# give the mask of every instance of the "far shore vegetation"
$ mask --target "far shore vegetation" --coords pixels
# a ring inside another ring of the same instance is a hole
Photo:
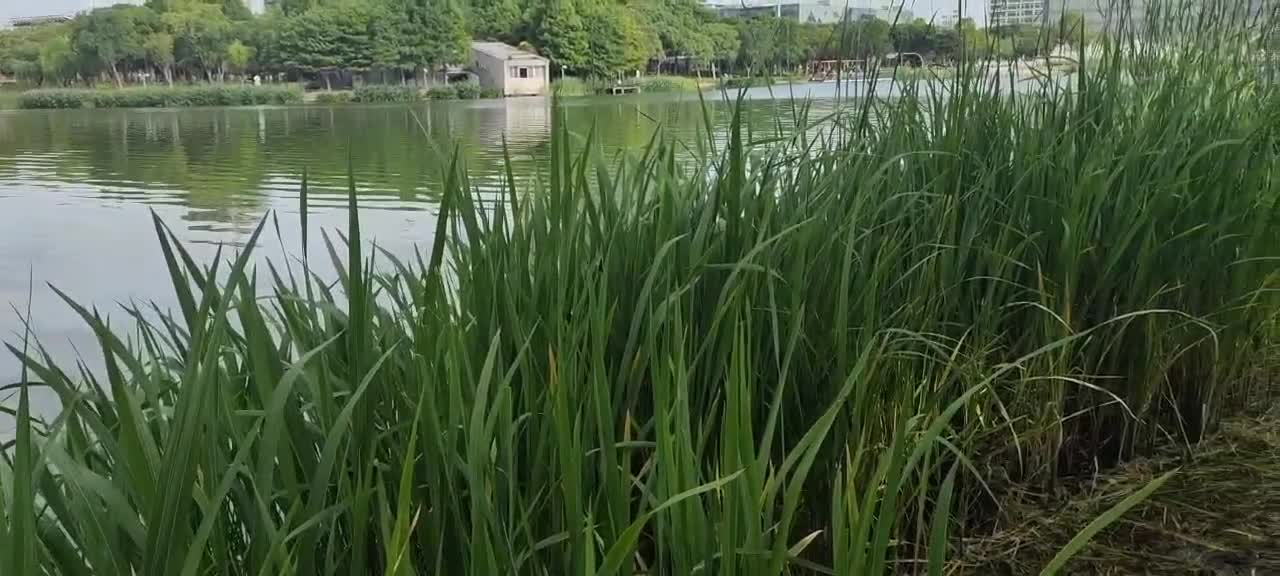
[[[844,60],[863,72],[891,53],[913,53],[935,64],[986,58],[1009,59],[1037,55],[1063,42],[1077,41],[1074,15],[1066,15],[1066,25],[1047,32],[1029,25],[983,30],[967,19],[946,26],[899,11],[837,23],[820,24],[768,17],[720,18],[697,0],[635,0],[619,3],[571,0],[281,0],[262,15],[251,15],[240,0],[149,0],[143,6],[117,5],[83,13],[68,21],[0,30],[0,78],[20,83],[27,88],[111,87],[171,85],[299,82],[310,89],[350,90],[361,85],[417,85],[424,90],[443,82],[446,67],[468,64],[471,40],[500,40],[550,58],[555,79],[578,78],[589,86],[646,76],[650,91],[688,90],[691,82],[674,78],[775,77],[806,74],[806,67],[813,62]]]

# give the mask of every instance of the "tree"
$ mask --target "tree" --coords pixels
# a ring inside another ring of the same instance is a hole
[[[773,19],[765,18],[751,18],[741,22],[739,27],[740,37],[740,45],[738,58],[741,64],[747,68],[751,74],[763,74],[769,72],[775,59],[777,36],[777,27]]]
[[[174,37],[166,32],[159,32],[148,35],[143,45],[145,56],[150,65],[161,70],[168,85],[173,85],[173,67],[175,63],[174,44]]]
[[[244,44],[237,39],[227,47],[226,62],[232,71],[241,76],[243,81],[243,75],[254,55],[255,49]]]
[[[571,0],[544,0],[540,10],[537,14],[535,40],[542,53],[549,58],[558,66],[578,72],[585,69],[588,61],[589,39],[586,29]]]
[[[853,58],[867,60],[886,54],[892,50],[891,25],[887,22],[878,18],[861,18],[849,26],[846,44],[849,48],[849,53]]]
[[[515,0],[475,0],[471,5],[468,20],[471,34],[474,38],[509,40],[513,38],[521,16],[520,9]]]
[[[1030,58],[1036,56],[1041,52],[1041,48],[1047,40],[1039,27],[1027,25],[1018,27],[1014,30],[1013,39],[1013,48],[1014,56],[1020,58]]]
[[[434,69],[444,64],[464,62],[469,51],[470,40],[462,14],[450,0],[392,0],[389,8],[393,19],[399,23],[391,32],[393,36],[397,54],[396,61],[402,69],[417,71],[424,67]]]
[[[986,30],[978,28],[973,19],[961,19],[957,26],[964,57],[968,59],[983,59],[991,57],[994,47],[991,38],[987,35]]]
[[[39,48],[38,59],[42,83],[53,81],[63,84],[74,75],[75,55],[72,48],[70,39],[66,36],[56,36]]]
[[[806,26],[792,19],[775,19],[773,23],[777,29],[775,33],[776,37],[774,60],[775,66],[790,68],[809,60],[811,53],[809,49],[813,42],[809,42]]]
[[[44,47],[60,38],[70,39],[74,29],[69,22],[36,26],[14,28],[0,32],[0,73],[16,77],[36,84],[45,81],[40,62],[40,54]],[[68,65],[68,75],[74,75],[80,56],[74,52],[74,46],[72,42]]]
[[[587,53],[578,71],[590,76],[606,78],[615,76],[626,68],[626,32],[617,11],[600,8],[586,11],[581,17],[585,34],[587,38]]]
[[[149,8],[120,5],[114,7],[98,9],[76,19],[72,42],[76,51],[110,73],[117,87],[123,86],[123,78],[120,71],[121,63],[129,59],[141,59],[143,55],[143,38],[155,16]]]
[[[632,13],[624,7],[592,6],[582,17],[586,34],[588,38],[587,58],[582,70],[591,76],[608,77],[643,68],[651,57],[661,53],[660,41],[652,29],[644,27]]]
[[[244,0],[222,0],[221,4],[223,14],[229,19],[235,21],[249,21],[253,16]]]
[[[320,7],[300,15],[288,18],[283,22],[278,40],[274,47],[281,65],[288,69],[322,76],[328,86],[330,82],[330,73],[339,70],[365,70],[373,66],[380,49],[374,38],[374,20],[387,21],[386,17],[374,18],[376,9],[367,5],[341,4]]]
[[[901,22],[891,30],[890,35],[894,50],[898,52],[912,52],[924,54],[932,51],[930,41],[931,27],[928,22],[919,18],[906,22]]]
[[[279,0],[279,6],[284,14],[290,16],[294,16],[302,14],[317,6],[317,0]]]
[[[641,70],[646,67],[649,61],[655,57],[660,57],[664,54],[661,40],[655,28],[636,11],[628,5],[621,10],[621,21],[625,36],[624,70]],[[736,33],[733,38],[736,42]],[[731,33],[733,28],[728,28]]]
[[[715,51],[713,43],[705,33],[710,25],[715,23],[715,16],[700,3],[694,0],[635,0],[632,6],[641,19],[647,22],[656,32],[662,43],[663,52],[668,55],[677,56],[690,56],[704,60],[712,57]]]
[[[735,58],[739,50],[741,40],[737,31],[733,26],[723,23],[712,23],[706,27],[706,36],[711,46],[711,57],[714,62],[729,62]]]
[[[230,42],[233,30],[231,22],[224,16],[219,5],[193,3],[184,6],[177,10],[163,15],[163,19],[172,31],[174,38],[176,60],[184,66],[201,71],[209,82],[213,80],[215,71],[220,79],[225,59],[226,49]]]
[[[341,67],[344,57],[338,36],[330,18],[331,13],[318,8],[289,18],[283,23],[279,37],[277,47],[281,65],[288,69],[310,74],[321,73]]]
[[[413,4],[417,9],[410,12],[410,17],[426,35],[422,40],[419,62],[430,68],[450,63],[461,63],[466,61],[470,46],[470,39],[462,14],[450,0],[416,0]]]
[[[960,36],[956,29],[952,28],[944,28],[934,27],[931,31],[929,38],[930,42],[930,51],[935,57],[950,60],[956,59],[960,56],[961,42]]]
[[[1092,31],[1086,28],[1086,23],[1082,14],[1076,11],[1068,11],[1061,14],[1056,27],[1051,30],[1055,44],[1079,45],[1082,39],[1086,41],[1090,40]]]
[[[402,38],[399,24],[388,7],[382,3],[371,7],[368,28],[371,46],[370,61],[371,67],[386,70],[395,70],[401,72],[400,77],[403,82],[403,72],[407,70],[411,71],[413,66],[406,66],[400,61]]]
[[[254,48],[254,61],[258,70],[273,71],[281,71],[285,68],[280,64],[279,43],[280,33],[288,19],[279,10],[272,10],[241,25],[238,30],[238,37],[247,45]]]

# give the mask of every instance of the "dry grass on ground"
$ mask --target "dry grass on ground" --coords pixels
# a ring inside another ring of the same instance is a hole
[[[1037,575],[1048,560],[1083,527],[1121,499],[1144,486],[1158,474],[1177,467],[1182,469],[1147,501],[1138,506],[1102,532],[1068,567],[1069,574],[1232,575],[1280,575],[1280,403],[1264,413],[1225,421],[1218,431],[1192,451],[1189,459],[1176,448],[1131,463],[1062,491],[1056,498],[1017,490],[1005,498],[994,534],[966,540],[954,574]]]

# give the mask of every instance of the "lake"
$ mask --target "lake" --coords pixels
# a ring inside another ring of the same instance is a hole
[[[28,111],[0,112],[0,305],[0,339],[20,343],[23,327],[18,311],[30,306],[34,331],[55,355],[67,359],[80,352],[95,364],[94,342],[73,312],[47,286],[53,284],[82,302],[98,306],[118,326],[128,326],[117,303],[154,301],[166,307],[175,302],[150,216],[154,210],[198,257],[211,258],[219,246],[242,245],[261,217],[272,212],[279,221],[280,239],[273,228],[263,238],[256,255],[276,261],[300,253],[298,194],[302,172],[308,172],[312,254],[323,254],[319,229],[345,229],[348,167],[356,178],[364,237],[397,254],[428,246],[433,233],[442,164],[457,150],[481,194],[495,192],[503,174],[504,141],[519,181],[538,177],[547,158],[553,113],[549,98],[525,98],[470,102],[433,102],[412,106],[315,106],[203,109]],[[578,147],[593,128],[602,151],[611,156],[643,148],[660,127],[663,137],[688,143],[707,138],[703,100],[689,94],[565,99],[563,115]],[[743,116],[750,128],[766,134],[794,129],[794,101],[787,96],[811,97],[811,118],[835,110],[834,84],[774,88],[749,90]],[[718,94],[706,94],[705,105],[716,141],[723,142],[733,107]],[[0,383],[18,380],[20,364],[6,351],[0,354]]]

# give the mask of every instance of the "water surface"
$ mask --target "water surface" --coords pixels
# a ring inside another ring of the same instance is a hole
[[[55,285],[84,303],[96,305],[120,328],[129,325],[117,303],[154,301],[168,307],[175,301],[151,220],[152,210],[201,258],[211,258],[220,247],[233,252],[267,213],[280,220],[280,240],[272,227],[258,250],[259,258],[279,259],[300,253],[298,194],[303,171],[309,176],[312,254],[324,254],[318,229],[345,229],[348,168],[356,178],[364,236],[393,252],[406,253],[429,244],[434,228],[442,166],[456,150],[482,194],[495,194],[504,176],[504,146],[524,190],[545,171],[553,115],[550,99],[524,98],[475,102],[434,102],[411,106],[335,106],[136,110],[0,111],[0,340],[18,342],[24,329],[18,312],[30,307],[34,331],[54,354],[67,360],[82,352],[92,365],[95,345],[78,318],[47,286]],[[579,148],[591,131],[607,156],[642,150],[660,127],[662,137],[689,143],[707,139],[705,116],[711,118],[712,139],[723,143],[732,108],[720,95],[708,94],[702,101],[695,95],[660,95],[567,99],[563,107],[566,124]],[[813,117],[835,110],[834,85],[776,88],[751,90],[743,115],[750,129],[768,133],[793,130],[797,103],[786,96],[818,98],[809,104]],[[20,366],[6,350],[0,354],[0,383],[17,381]]]

